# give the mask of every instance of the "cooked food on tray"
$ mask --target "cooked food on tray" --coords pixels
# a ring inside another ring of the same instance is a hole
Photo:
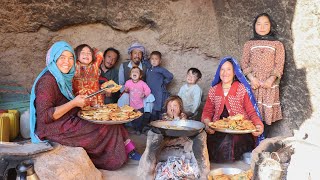
[[[118,121],[123,120],[134,119],[139,117],[143,114],[139,111],[134,111],[134,108],[127,105],[126,105],[122,107],[121,108],[116,105],[118,104],[108,104],[101,106],[98,108],[92,108],[82,109],[80,112],[80,116],[85,119],[90,120],[94,120],[109,121],[107,120]]]
[[[210,176],[207,178],[210,180],[251,180],[253,177],[253,172],[250,168],[250,170],[242,172],[238,174],[221,174]]]
[[[209,125],[212,128],[223,129],[240,130],[254,130],[256,129],[254,124],[249,120],[245,120],[243,115],[239,114],[238,114],[234,116],[229,116],[228,118],[224,118],[221,120],[216,121],[214,122],[210,122]]]
[[[184,130],[185,128],[180,126],[170,125],[165,125],[160,128],[163,128],[167,129],[180,130]]]
[[[102,84],[101,83],[101,88],[104,88],[108,86],[113,86],[107,89],[111,90],[112,93],[114,93],[118,91],[122,88],[122,86],[117,84],[112,80],[110,80],[106,82]]]

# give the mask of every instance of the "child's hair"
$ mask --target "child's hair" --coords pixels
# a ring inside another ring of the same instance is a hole
[[[95,60],[94,51],[93,50],[89,45],[85,44],[80,44],[82,45],[77,46],[74,51],[75,51],[75,52],[77,59],[78,60],[80,56],[80,54],[82,50],[84,47],[88,47],[90,49],[92,56],[92,62],[96,61]]]
[[[199,80],[202,76],[202,74],[199,69],[195,68],[192,68],[188,69],[187,73],[191,71],[192,74],[197,76],[197,77]]]
[[[130,71],[130,74],[129,75],[130,77],[133,70],[134,69],[138,69],[140,73],[139,79],[141,80],[141,79],[143,75],[143,71],[138,67],[132,67]]]
[[[117,54],[117,58],[116,61],[118,61],[120,57],[120,52],[116,49],[112,47],[108,48],[104,51],[103,57],[105,58],[106,55],[108,51],[112,51]]]
[[[167,107],[169,103],[169,102],[176,101],[178,102],[179,106],[181,112],[180,113],[184,112],[183,106],[183,102],[181,98],[177,95],[171,95],[171,96],[167,98],[164,104],[164,108],[165,112],[167,111]]]
[[[276,23],[269,14],[265,13],[260,13],[262,14],[257,15],[254,20],[253,25],[253,29],[254,37],[258,37],[259,36],[256,31],[255,29],[255,25],[259,17],[260,17],[264,16],[268,18],[270,22],[270,31],[267,35],[267,36],[276,37],[277,31],[277,25]]]
[[[160,60],[162,56],[162,54],[158,51],[153,51],[150,55],[150,57],[153,55],[159,56]]]

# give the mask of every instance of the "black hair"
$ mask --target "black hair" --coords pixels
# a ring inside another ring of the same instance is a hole
[[[253,23],[253,35],[254,37],[250,40],[259,40],[263,39],[270,40],[276,40],[277,38],[276,39],[277,31],[277,25],[276,23],[268,13],[262,13],[258,15],[257,15],[254,20]],[[262,36],[258,34],[257,33],[255,29],[255,26],[257,21],[259,17],[261,17],[264,16],[268,18],[270,22],[270,31],[267,35],[263,36]]]
[[[117,58],[116,61],[118,61],[120,57],[120,52],[116,49],[112,47],[107,48],[104,52],[103,57],[105,58],[106,55],[108,51],[112,51],[116,53],[117,54]]]
[[[156,55],[160,57],[161,60],[162,56],[161,52],[157,51],[153,51],[150,55],[151,58],[152,55]]]
[[[193,68],[189,68],[187,72],[187,74],[190,70],[191,72],[191,73],[197,76],[199,80],[202,76],[202,74],[199,69],[195,68],[191,67]]]

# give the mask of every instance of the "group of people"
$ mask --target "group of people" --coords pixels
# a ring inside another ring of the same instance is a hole
[[[166,87],[173,79],[173,74],[161,66],[162,54],[158,51],[153,51],[146,59],[146,49],[139,43],[134,43],[129,47],[128,52],[130,59],[120,64],[119,69],[115,68],[120,56],[119,50],[110,47],[102,53],[86,44],[79,45],[74,49],[67,43],[62,40],[53,44],[46,54],[46,66],[36,79],[32,88],[30,104],[30,122],[31,140],[35,143],[47,140],[70,146],[79,146],[84,148],[97,168],[112,170],[118,169],[130,158],[138,160],[141,156],[136,152],[133,142],[129,138],[128,132],[124,125],[108,125],[96,124],[83,120],[77,116],[77,111],[86,106],[98,106],[111,103],[128,104],[145,114],[132,122],[134,129],[140,133],[149,121],[161,119],[168,120],[190,119],[197,116],[202,97],[202,90],[197,82],[201,79],[202,75],[199,69],[192,67],[186,73],[186,84],[181,87],[177,95],[170,95]],[[206,126],[208,148],[210,160],[219,162],[238,160],[244,152],[251,151],[259,141],[263,139],[263,133],[273,122],[282,119],[279,98],[279,81],[283,73],[284,59],[284,46],[276,37],[276,25],[268,14],[262,13],[255,18],[253,26],[254,37],[244,45],[242,60],[240,64],[232,57],[226,57],[221,60],[211,85],[201,116],[201,120]],[[257,131],[250,134],[237,135],[215,132],[207,123],[240,113],[247,119],[251,120],[256,127]],[[104,93],[86,99],[87,95],[100,89],[100,85],[109,80],[124,86],[119,92],[113,93],[108,90]]]

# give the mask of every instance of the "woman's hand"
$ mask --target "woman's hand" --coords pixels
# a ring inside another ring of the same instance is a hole
[[[274,76],[270,76],[267,80],[262,83],[261,84],[262,87],[265,88],[271,88],[276,78]]]
[[[211,129],[208,124],[210,123],[208,122],[212,122],[208,119],[204,119],[203,121],[205,125],[205,131],[209,134],[214,134],[215,132],[215,130]]]
[[[73,103],[75,107],[84,107],[86,103],[86,98],[85,100],[86,95],[79,95],[75,97],[72,101],[72,103]]]
[[[263,126],[260,125],[256,125],[256,131],[254,132],[252,132],[253,137],[254,136],[258,136],[262,134],[264,130]]]
[[[259,80],[250,73],[247,75],[247,76],[250,81],[251,87],[252,89],[256,89],[259,88],[260,84]]]
[[[250,79],[251,87],[252,89],[256,89],[260,87],[260,85],[259,81],[256,77],[252,77],[251,81]]]

